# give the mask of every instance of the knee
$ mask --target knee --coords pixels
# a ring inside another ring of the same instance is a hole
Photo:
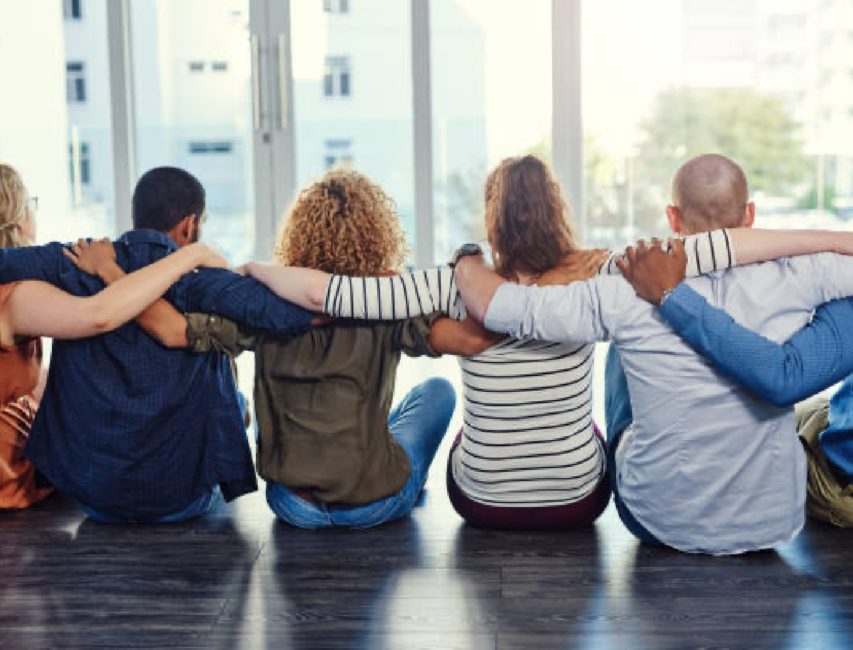
[[[451,383],[445,379],[440,377],[433,377],[422,383],[422,389],[427,399],[428,403],[432,404],[437,410],[446,411],[452,413],[455,407],[456,399],[456,395]]]

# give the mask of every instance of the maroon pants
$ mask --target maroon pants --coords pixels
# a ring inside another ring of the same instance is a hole
[[[505,507],[485,505],[470,498],[457,486],[452,473],[452,457],[461,442],[462,431],[457,434],[449,456],[446,477],[448,495],[455,510],[465,521],[472,525],[485,528],[529,530],[569,530],[591,525],[607,506],[610,496],[610,490],[607,477],[603,475],[595,489],[583,499],[566,505],[542,507]],[[604,443],[604,438],[596,426],[595,433]]]

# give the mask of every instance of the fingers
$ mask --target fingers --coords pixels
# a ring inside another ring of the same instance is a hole
[[[73,252],[67,248],[62,247],[62,251],[64,256],[77,266],[79,263],[79,259],[77,255]]]

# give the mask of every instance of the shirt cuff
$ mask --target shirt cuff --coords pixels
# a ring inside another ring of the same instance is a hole
[[[659,313],[676,332],[682,331],[701,315],[705,302],[705,298],[683,282],[670,292],[658,309]]]
[[[498,287],[488,307],[484,320],[484,325],[488,330],[505,333],[514,333],[518,328],[524,315],[524,309],[525,287],[512,283],[506,282]]]

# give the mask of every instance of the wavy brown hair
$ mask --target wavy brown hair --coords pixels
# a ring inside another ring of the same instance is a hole
[[[563,198],[558,184],[546,164],[534,155],[504,159],[488,176],[485,186],[485,221],[488,241],[491,247],[496,271],[504,277],[512,277],[521,272],[538,276],[560,264],[567,255],[579,249],[569,219],[569,210]]]
[[[281,264],[322,270],[329,273],[358,276],[379,275],[401,271],[408,250],[394,201],[375,183],[362,174],[350,169],[337,169],[328,172],[319,180],[301,191],[286,217],[275,253],[276,258]]]
[[[18,247],[27,245],[20,228],[28,216],[29,194],[18,172],[11,166],[0,163],[0,248]]]

